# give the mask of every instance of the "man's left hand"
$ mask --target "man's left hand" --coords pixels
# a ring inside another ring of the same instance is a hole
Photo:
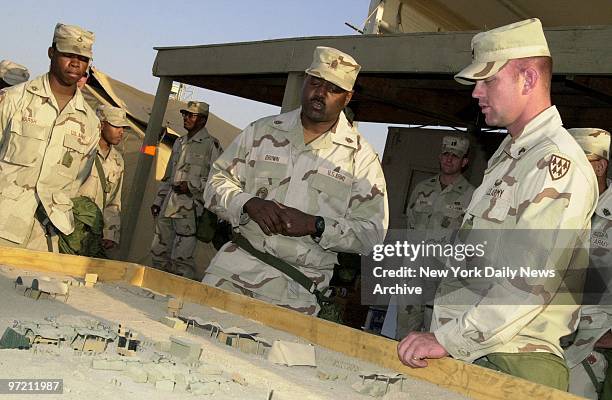
[[[104,248],[104,249],[108,250],[118,245],[117,244],[117,243],[111,240],[107,239],[103,239],[102,241],[102,245]]]
[[[174,185],[173,186],[173,190],[178,194],[184,194],[188,195],[191,194],[190,190],[186,181],[182,181]]]
[[[427,332],[411,332],[398,344],[398,355],[401,362],[414,368],[422,368],[428,365],[426,358],[442,358],[450,355],[438,341],[433,333]]]
[[[279,203],[278,204],[281,209],[280,212],[283,226],[283,230],[282,234],[286,236],[298,237],[310,235],[316,233],[315,220],[315,216],[303,212],[297,209],[283,205]]]

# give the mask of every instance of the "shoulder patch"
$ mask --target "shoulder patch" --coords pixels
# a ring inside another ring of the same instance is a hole
[[[553,180],[557,180],[562,178],[566,175],[569,170],[571,165],[571,161],[567,159],[557,155],[553,154],[549,162],[548,166],[548,170],[550,175]]]

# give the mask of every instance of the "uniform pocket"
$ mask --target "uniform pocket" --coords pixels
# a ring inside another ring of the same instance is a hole
[[[3,188],[0,192],[0,236],[18,243],[22,243],[30,232],[34,213],[37,205],[37,201],[35,196],[32,192],[14,184],[8,186]]]
[[[321,174],[317,174],[313,177],[311,186],[316,189],[338,199],[348,199],[350,192],[351,188],[350,184],[344,183],[346,182],[341,182],[336,179]]]
[[[63,155],[60,160],[60,164],[57,170],[58,174],[71,179],[75,179],[87,150],[87,145],[81,144],[76,136],[65,134],[63,142]]]
[[[191,165],[204,166],[205,156],[204,154],[191,151],[191,152],[187,153],[185,157],[185,162]]]
[[[314,203],[311,207],[311,212],[318,213],[322,215],[333,216],[345,216],[349,206],[349,202],[351,194],[351,181],[349,178],[342,181],[320,173],[316,173],[312,178],[310,187],[314,189],[312,194]]]
[[[263,199],[270,199],[274,198],[274,193],[271,193],[278,188],[281,179],[285,178],[287,166],[288,165],[263,161],[257,161],[253,172],[254,176],[254,185],[255,195]]]
[[[34,165],[37,161],[43,157],[48,132],[48,128],[29,123],[24,123],[15,120],[11,122],[10,137],[8,141],[7,149],[4,157],[4,161],[15,164],[26,166]]]

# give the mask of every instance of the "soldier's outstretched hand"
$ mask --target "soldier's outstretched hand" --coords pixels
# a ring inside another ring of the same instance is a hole
[[[283,227],[281,213],[281,209],[277,203],[272,201],[262,199],[257,197],[253,197],[244,204],[243,208],[250,218],[257,223],[265,234],[269,236],[273,234],[278,234],[283,233]]]
[[[288,236],[298,237],[310,235],[316,233],[315,220],[315,216],[303,212],[297,209],[280,204],[281,212],[281,216],[283,224],[282,228],[283,228],[282,234]]]

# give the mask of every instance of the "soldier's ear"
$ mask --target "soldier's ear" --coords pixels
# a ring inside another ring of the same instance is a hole
[[[344,102],[344,107],[342,108],[346,107],[351,100],[353,95],[354,91],[348,91],[346,95],[345,101]]]
[[[605,176],[607,172],[608,162],[607,160],[602,158],[603,159],[600,159],[595,162],[595,166],[594,168],[596,176]]]
[[[523,93],[526,94],[532,91],[537,85],[540,78],[540,74],[538,70],[532,66],[528,66],[523,73],[524,79]]]
[[[49,47],[48,50],[48,56],[50,60],[53,57],[54,53],[54,49],[53,47]]]
[[[462,160],[461,167],[462,169],[465,168],[469,161],[470,160],[466,157],[465,156]]]

